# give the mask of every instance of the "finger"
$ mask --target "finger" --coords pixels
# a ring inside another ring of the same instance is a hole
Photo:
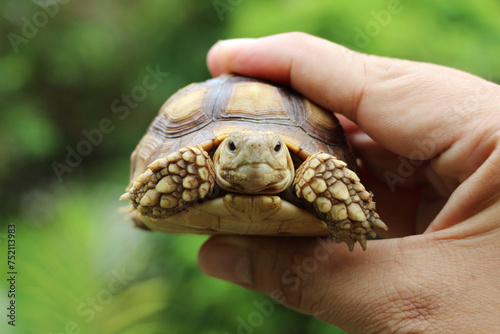
[[[344,245],[338,245],[329,241],[321,239],[323,243],[318,245],[315,239],[305,238],[271,238],[249,237],[216,237],[210,239],[201,248],[199,258],[199,264],[202,271],[206,274],[229,281],[270,296],[286,306],[293,309],[339,326],[344,324],[350,314],[342,314],[346,309],[346,304],[356,303],[357,297],[352,295],[347,298],[340,298],[341,291],[348,291],[345,281],[355,279],[354,272],[345,272],[346,259],[351,256]],[[353,271],[360,259],[352,261],[350,265]],[[330,283],[317,279],[317,277],[328,277]],[[344,272],[344,277],[339,282],[340,272]],[[366,268],[366,274],[371,272],[371,268]],[[374,250],[370,244],[370,254]],[[332,317],[342,318],[332,321]],[[331,314],[321,314],[324,312],[331,312]],[[338,273],[334,266],[338,266]]]
[[[385,221],[390,222],[390,231],[381,233],[385,237],[399,237],[424,232],[432,221],[444,206],[452,192],[456,187],[455,182],[446,183],[440,178],[432,177],[433,173],[429,162],[409,159],[391,152],[383,148],[362,132],[354,132],[348,138],[355,153],[361,160],[361,179],[364,185],[375,194],[374,198],[377,207],[377,211]]]
[[[334,43],[303,33],[294,32],[269,36],[256,39],[252,38],[241,38],[218,41],[209,51],[207,55],[207,64],[214,77],[224,73],[238,73],[253,76],[291,86],[297,89],[301,88],[292,84],[292,66],[307,66],[301,58],[305,52],[310,60],[314,59],[309,46],[325,46],[327,42],[332,46],[346,51],[350,50]],[[430,68],[431,72],[443,75],[457,76],[467,80],[482,80],[472,74],[444,66],[432,64]],[[420,64],[426,66],[431,65],[398,59],[400,67],[413,67]],[[282,49],[288,46],[288,42],[292,43],[293,48]],[[286,54],[286,50],[295,52],[291,54]],[[397,59],[385,58],[391,62]],[[307,87],[303,85],[305,89],[303,93],[307,92]],[[304,78],[296,77],[299,81]],[[315,65],[324,65],[323,62]],[[297,64],[292,63],[299,60]],[[382,59],[383,57],[376,57]]]
[[[220,43],[211,49],[207,57],[209,67],[215,75],[225,72],[233,72],[279,82],[290,86],[324,107],[344,115],[355,123],[379,144],[395,153],[408,157],[426,160],[439,156],[439,161],[433,165],[437,173],[448,175],[462,181],[474,171],[484,160],[484,152],[488,150],[487,145],[482,145],[482,134],[477,134],[478,120],[485,117],[481,113],[494,107],[494,102],[487,97],[500,95],[499,89],[488,82],[466,73],[440,66],[361,54],[325,40],[300,33],[290,33],[255,39],[233,40]],[[468,144],[445,155],[441,154],[462,138]],[[467,157],[470,163],[466,166],[457,162]],[[477,149],[482,153],[471,155],[471,150]],[[470,100],[475,103],[470,107]]]
[[[414,302],[424,313],[428,307],[433,307],[431,299],[427,300],[428,295],[420,291],[412,291],[419,286],[412,286],[403,278],[410,273],[399,265],[423,256],[421,252],[428,244],[421,240],[412,246],[420,244],[420,248],[398,247],[397,239],[369,241],[369,252],[362,252],[358,247],[351,254],[344,245],[340,245],[329,239],[244,237],[230,237],[226,236],[210,238],[200,250],[199,263],[201,270],[208,275],[227,280],[245,287],[270,296],[286,306],[354,333],[367,333],[378,327],[385,328],[398,323],[398,318],[405,318],[408,314],[390,304],[401,298],[407,298],[404,304],[410,308]],[[263,301],[262,308],[269,309],[275,307],[273,301]],[[425,239],[422,235],[416,238]],[[399,295],[403,291],[404,296]]]

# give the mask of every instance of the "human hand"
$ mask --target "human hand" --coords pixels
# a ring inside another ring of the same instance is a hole
[[[328,41],[300,33],[288,33],[257,39],[231,40],[216,44],[207,55],[208,66],[214,76],[228,71],[264,79],[290,86],[318,104],[340,114],[350,142],[363,163],[361,177],[365,185],[374,192],[378,213],[391,230],[383,235],[389,239],[368,241],[368,251],[357,248],[352,253],[332,240],[319,238],[278,238],[239,236],[219,236],[210,238],[200,250],[199,265],[204,273],[271,296],[286,306],[354,333],[423,332],[493,333],[500,330],[500,140],[500,86],[469,74],[442,66],[360,54]]]

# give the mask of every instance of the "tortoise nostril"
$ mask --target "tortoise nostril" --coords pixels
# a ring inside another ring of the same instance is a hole
[[[254,149],[259,150],[262,146],[262,142],[259,140],[250,140],[248,143],[249,147],[252,149]]]

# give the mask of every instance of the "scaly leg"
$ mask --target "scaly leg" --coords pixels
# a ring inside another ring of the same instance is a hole
[[[215,173],[213,164],[207,152],[200,147],[195,146],[180,149],[164,158],[153,161],[145,172],[139,176],[132,183],[132,187],[120,198],[130,200],[139,213],[154,218],[166,218],[182,211],[197,201],[212,193],[214,188]]]
[[[366,235],[377,236],[372,227],[376,227],[387,230],[387,226],[379,219],[379,215],[375,211],[375,203],[372,199],[372,194],[366,190],[355,173],[346,167],[346,163],[328,154],[320,152],[309,157],[297,170],[294,182],[295,194],[309,203],[314,207],[317,216],[325,222],[330,230],[334,239],[340,242],[345,242],[352,251],[357,240],[365,251],[366,248]]]

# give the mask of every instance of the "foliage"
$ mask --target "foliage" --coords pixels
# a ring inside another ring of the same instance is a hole
[[[20,333],[60,333],[74,321],[84,333],[237,333],[239,317],[246,320],[256,309],[255,304],[270,299],[202,275],[196,265],[196,254],[205,237],[148,233],[134,229],[117,210],[121,204],[116,200],[128,181],[128,156],[165,99],[178,89],[193,81],[201,81],[210,77],[205,65],[206,51],[219,39],[238,37],[257,37],[292,30],[305,31],[366,53],[437,63],[462,69],[495,81],[500,81],[500,39],[499,2],[494,0],[416,1],[329,1],[200,0],[178,1],[104,1],[34,0],[30,2],[3,0],[0,4],[0,32],[4,38],[0,42],[0,206],[4,214],[1,236],[3,251],[7,224],[17,224],[19,284],[18,307]],[[333,333],[335,329],[316,320],[278,306],[255,332],[292,333]],[[109,284],[121,269],[134,277],[118,289],[110,291]],[[99,297],[106,302],[91,318],[87,300]],[[154,89],[146,89],[144,83],[148,76],[156,79]],[[3,305],[8,303],[4,292],[0,296]]]

